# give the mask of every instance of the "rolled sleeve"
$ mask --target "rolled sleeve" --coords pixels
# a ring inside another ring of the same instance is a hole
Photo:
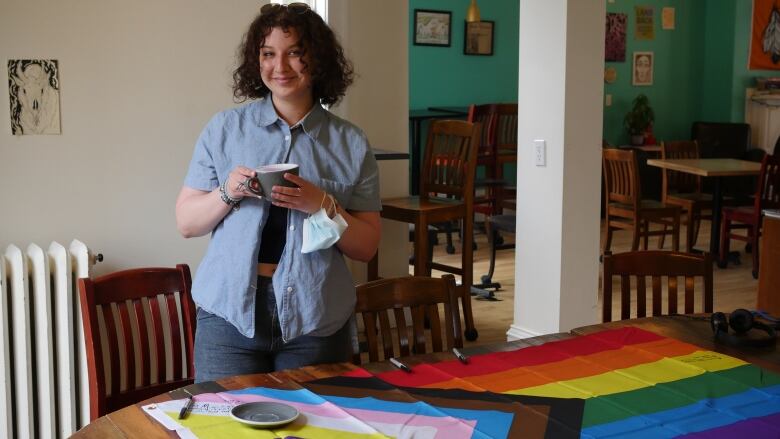
[[[197,140],[192,159],[190,163],[188,171],[184,181],[184,185],[197,190],[210,191],[216,188],[219,184],[216,168],[210,148],[214,146],[214,131],[220,122],[218,114],[208,123]]]
[[[381,211],[381,201],[379,195],[379,172],[376,160],[370,148],[366,143],[365,153],[362,160],[358,179],[355,185],[348,203],[345,209],[355,211]]]

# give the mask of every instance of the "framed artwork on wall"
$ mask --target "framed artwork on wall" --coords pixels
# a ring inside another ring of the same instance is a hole
[[[653,52],[633,52],[632,77],[632,84],[636,86],[649,86],[653,84],[653,75],[654,59]]]
[[[469,55],[493,55],[493,45],[494,25],[494,21],[481,21],[479,22],[466,22],[465,33],[464,54]]]
[[[414,14],[414,45],[450,47],[451,43],[451,11],[446,11],[415,9]]]

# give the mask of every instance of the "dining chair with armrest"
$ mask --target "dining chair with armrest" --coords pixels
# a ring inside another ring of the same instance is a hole
[[[602,322],[612,321],[612,305],[613,276],[620,276],[620,320],[632,318],[631,314],[631,277],[635,277],[633,283],[636,287],[636,305],[635,318],[647,317],[647,304],[646,277],[651,277],[652,294],[651,299],[651,315],[678,314],[678,277],[684,277],[684,314],[695,313],[695,278],[702,278],[703,289],[700,293],[701,309],[697,312],[713,312],[713,277],[711,256],[707,253],[699,255],[686,253],[652,250],[654,251],[635,251],[617,254],[605,253],[603,258],[602,299]],[[662,282],[663,277],[667,277],[667,312],[663,313],[662,306],[664,301]]]
[[[752,206],[742,207],[723,207],[722,212],[719,267],[723,268],[727,266],[731,238],[748,242],[752,251],[752,274],[754,278],[758,278],[759,253],[759,238],[761,234],[762,214],[763,209],[775,209],[780,208],[780,159],[776,156],[767,154],[763,158],[757,186]],[[731,232],[736,229],[746,229],[747,235],[738,234]]]
[[[604,254],[610,250],[613,231],[620,229],[633,230],[633,236],[631,250],[638,250],[640,237],[644,237],[644,249],[647,250],[648,236],[657,236],[672,233],[672,250],[679,251],[680,208],[676,206],[667,206],[657,201],[642,199],[642,193],[635,150],[602,149],[603,171],[605,187],[605,218],[606,236],[603,249]],[[664,226],[663,230],[650,231],[650,223],[655,223]],[[666,226],[672,226],[671,232],[666,230]]]
[[[454,275],[448,274],[440,278],[434,278],[421,276],[390,278],[371,281],[357,286],[356,314],[362,318],[369,361],[374,362],[388,359],[392,357],[426,353],[426,341],[429,335],[432,348],[431,352],[443,352],[455,347],[461,348],[463,344],[458,306],[458,295]],[[353,358],[354,364],[361,364],[360,353],[356,353]],[[443,305],[444,313],[444,321],[440,320],[439,305]],[[411,315],[411,329],[406,317],[406,311]],[[426,318],[430,328],[426,337],[425,323]],[[391,319],[394,320],[395,332],[391,327]],[[444,343],[442,343],[442,330],[444,334]]]
[[[83,278],[78,280],[87,355],[90,395],[90,419],[94,420],[108,413],[168,391],[194,383],[193,345],[195,330],[195,307],[190,295],[191,277],[188,265],[181,264],[173,268],[140,268],[116,272],[93,279]],[[140,384],[136,378],[140,368]],[[164,342],[169,336],[169,343]],[[173,371],[168,375],[169,368]]]
[[[482,124],[456,120],[435,120],[430,126],[421,176],[419,196],[382,199],[382,218],[414,224],[414,276],[430,276],[432,269],[460,275],[462,279],[459,288],[463,305],[466,339],[474,340],[479,336],[474,324],[470,295],[473,276],[473,254],[474,184],[477,147]],[[462,221],[461,262],[459,267],[436,262],[429,262],[428,224]],[[376,256],[370,265],[378,265]]]

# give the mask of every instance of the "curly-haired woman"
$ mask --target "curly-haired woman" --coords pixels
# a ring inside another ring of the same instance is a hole
[[[198,306],[195,357],[196,382],[240,374],[259,373],[321,363],[347,361],[352,355],[352,317],[355,300],[354,285],[342,255],[365,262],[375,254],[380,236],[378,169],[367,139],[359,128],[327,111],[322,105],[337,104],[352,81],[353,71],[331,29],[305,4],[296,3],[288,5],[267,4],[253,21],[240,46],[238,68],[233,72],[235,98],[253,102],[217,114],[206,126],[196,144],[190,166],[176,204],[177,227],[185,238],[212,233],[210,244],[194,278],[192,293]],[[348,225],[335,245],[302,254],[304,219],[324,208],[330,217],[341,215]],[[274,186],[272,195],[262,199],[250,196],[245,185],[257,166],[286,162],[299,164],[298,176],[288,173],[283,176],[298,187]]]

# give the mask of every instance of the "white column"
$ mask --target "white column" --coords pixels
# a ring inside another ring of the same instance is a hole
[[[521,338],[562,331],[597,322],[598,255],[599,248],[600,156],[601,152],[605,2],[601,0],[522,0],[520,6],[518,151],[517,182],[517,217],[514,321],[507,334],[509,339]],[[543,139],[546,144],[546,167],[535,166],[534,139]]]

